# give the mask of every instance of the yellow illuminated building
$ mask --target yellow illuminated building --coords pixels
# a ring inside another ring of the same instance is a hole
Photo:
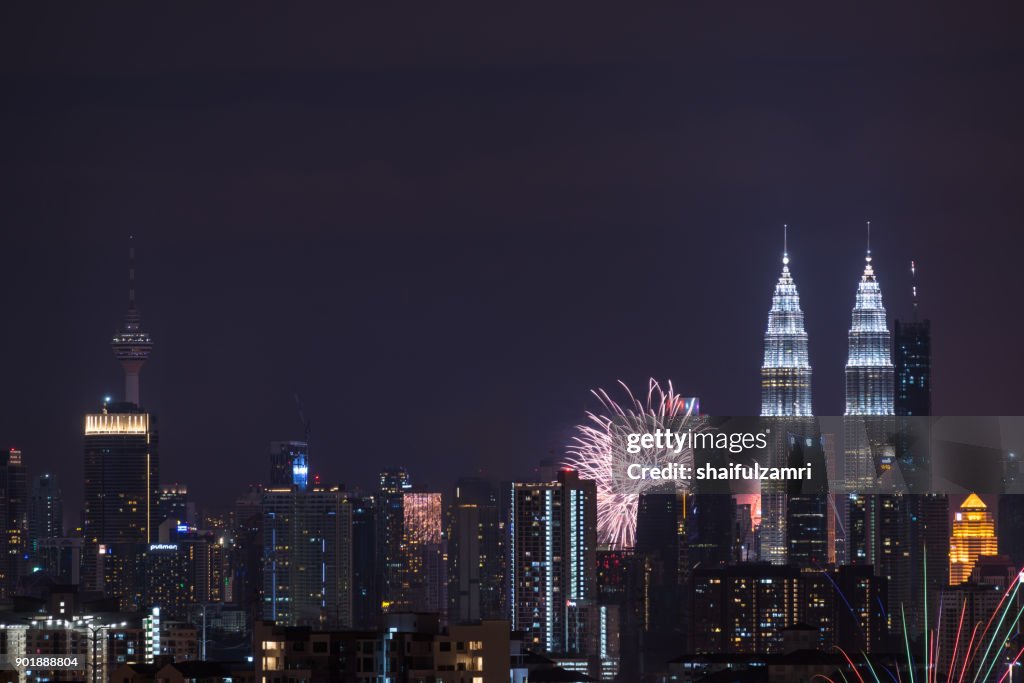
[[[965,500],[955,514],[953,521],[949,555],[950,561],[950,585],[959,585],[969,580],[973,569],[979,557],[983,555],[998,555],[998,542],[995,530],[995,521],[984,502],[973,492]]]

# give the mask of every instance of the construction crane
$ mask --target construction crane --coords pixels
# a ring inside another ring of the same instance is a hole
[[[299,417],[304,429],[303,439],[306,444],[308,449],[310,438],[310,421],[306,418],[304,410],[304,405],[301,400],[299,394],[295,393],[294,395]]]

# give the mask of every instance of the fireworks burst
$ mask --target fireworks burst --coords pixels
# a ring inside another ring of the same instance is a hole
[[[862,653],[863,665],[857,662],[841,648],[837,647],[858,683],[867,683],[862,671],[871,675],[874,681],[882,681],[877,671],[882,670],[897,683],[941,683],[945,681],[960,683],[1008,683],[1013,680],[1013,671],[1019,670],[1024,652],[1021,642],[1022,636],[1019,626],[1024,615],[1024,590],[1024,568],[1009,583],[999,602],[987,617],[964,619],[968,612],[968,603],[966,599],[955,600],[953,643],[951,652],[942,652],[940,646],[943,641],[943,620],[937,615],[934,623],[929,625],[926,612],[925,631],[919,640],[924,646],[919,660],[910,646],[913,636],[907,626],[904,605],[900,606],[901,635],[905,651],[905,659],[903,668],[897,663],[894,671],[873,662],[867,654]],[[817,675],[814,679],[832,683],[842,683],[823,675]],[[843,681],[848,681],[840,669],[839,674]]]
[[[576,434],[567,447],[566,464],[577,470],[582,478],[594,480],[597,488],[598,526],[599,542],[617,548],[632,548],[635,544],[637,511],[640,493],[663,482],[623,477],[621,471],[625,460],[645,466],[658,466],[660,457],[664,465],[665,449],[642,449],[639,453],[627,455],[624,448],[627,434],[649,433],[658,428],[680,432],[690,428],[697,432],[698,426],[690,423],[691,416],[696,415],[696,400],[682,397],[675,392],[670,381],[664,389],[653,377],[649,381],[646,399],[638,399],[623,381],[618,382],[628,399],[620,403],[614,400],[602,389],[591,391],[603,407],[599,413],[586,412],[586,423],[576,426]],[[686,448],[674,457],[672,461],[693,466],[693,449]]]

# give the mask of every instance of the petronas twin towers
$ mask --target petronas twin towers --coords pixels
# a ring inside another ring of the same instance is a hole
[[[809,437],[814,434],[812,392],[812,368],[809,361],[808,342],[798,291],[790,269],[787,243],[784,247],[781,272],[774,291],[764,342],[764,356],[761,371],[761,417],[770,419],[772,436],[770,452],[771,466],[787,465],[790,433]],[[857,288],[848,338],[848,358],[846,366],[846,416],[881,416],[894,414],[894,369],[891,358],[891,342],[880,287],[873,268],[869,242],[864,270]],[[762,483],[761,495],[762,513],[761,541],[763,559],[776,564],[786,564],[792,539],[787,531],[790,499],[784,487]],[[844,434],[844,442],[851,457],[842,474],[860,483],[871,483],[873,475],[870,441],[860,423],[851,425],[850,434]]]
[[[774,291],[764,343],[764,357],[761,371],[762,387],[761,417],[809,417],[813,415],[811,371],[808,352],[808,340],[797,288],[789,267],[788,247],[784,247],[782,271]],[[894,370],[891,358],[891,339],[879,284],[872,265],[870,246],[867,251],[864,271],[857,288],[848,339],[848,358],[846,366],[846,415],[893,415]]]

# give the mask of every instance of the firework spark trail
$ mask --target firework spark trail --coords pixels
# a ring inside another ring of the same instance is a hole
[[[1000,603],[1001,606],[1009,594],[1010,600],[1003,609],[999,621],[986,649],[984,655],[973,680],[975,683],[978,679],[978,676],[982,667],[988,659],[989,653],[1001,628],[1003,623],[1012,603],[1013,598],[1019,589],[1020,583],[1019,579],[1013,582],[1012,587],[1012,594],[1009,587]],[[1017,620],[1021,619],[1018,612]],[[988,630],[988,626],[986,626],[986,634]],[[990,617],[989,626],[992,620]],[[984,633],[981,638],[984,640]],[[1018,623],[1015,619],[1014,624]],[[980,648],[980,640],[979,642],[979,650]],[[986,677],[988,675],[986,671]]]
[[[962,605],[959,620],[951,661],[949,667],[951,671],[955,671],[955,667],[958,654],[960,640],[967,603],[965,599]]]
[[[603,389],[591,391],[603,407],[601,412],[586,412],[586,423],[578,425],[567,449],[565,464],[577,470],[581,478],[594,480],[597,488],[598,526],[599,542],[618,548],[633,548],[636,538],[636,517],[640,493],[655,486],[657,481],[616,477],[616,465],[622,465],[627,434],[650,432],[658,428],[682,431],[693,413],[694,403],[676,393],[670,380],[664,389],[653,377],[649,381],[646,399],[638,399],[623,381],[618,382],[628,399],[620,404]],[[664,454],[664,450],[644,449],[630,458],[630,462],[653,466],[658,465],[658,455]],[[693,450],[687,446],[673,461],[693,467]]]
[[[1007,668],[1006,672],[1000,677],[997,683],[1003,683],[1003,682],[1011,672],[1013,668],[1024,654],[1024,646],[1018,652]]]
[[[836,646],[836,648],[842,655],[845,659],[855,675],[857,676],[859,683],[866,683],[864,679],[859,672],[858,667],[854,664],[852,660],[843,648]]]

